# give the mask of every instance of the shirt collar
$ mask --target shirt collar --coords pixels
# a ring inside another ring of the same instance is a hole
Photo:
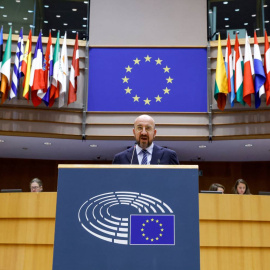
[[[154,143],[152,143],[147,149],[146,147],[147,152],[152,155],[153,151]],[[136,150],[137,154],[140,154],[142,150],[142,149],[137,143],[136,146]]]

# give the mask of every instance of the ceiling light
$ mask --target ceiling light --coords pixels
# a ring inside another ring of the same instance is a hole
[[[44,23],[48,23],[48,21],[44,21]]]
[[[56,15],[57,18],[60,18],[62,16],[60,15]]]
[[[23,20],[27,20],[29,19],[25,17],[24,19],[23,17]]]
[[[229,28],[229,25],[225,25],[226,28]]]
[[[224,6],[225,5],[229,3],[226,1],[223,2]]]
[[[86,25],[82,25],[82,27],[86,27]]]
[[[86,16],[85,18],[84,16],[83,20],[87,20]]]
[[[235,9],[235,13],[236,12],[240,11],[240,9]]]
[[[244,23],[244,25],[248,25],[248,23]]]
[[[68,24],[67,23],[63,23],[63,25],[67,26]]]
[[[73,29],[72,33],[76,33],[75,29],[74,31]]]
[[[254,29],[257,31],[258,31],[261,29],[259,28]]]
[[[206,148],[206,145],[200,145],[199,148]]]
[[[49,5],[44,5],[45,8],[49,8]]]
[[[209,14],[212,14],[212,10],[209,10]]]
[[[265,23],[269,23],[269,21],[265,21]]]
[[[28,10],[28,13],[33,13],[35,11],[31,10]]]
[[[4,6],[0,6],[0,9],[4,9]]]
[[[250,16],[255,17],[256,17],[256,14],[253,14]]]
[[[94,148],[99,147],[95,144],[88,145],[92,148]]]
[[[77,11],[77,9],[73,8],[72,11]]]
[[[14,31],[16,34],[20,32],[17,30]]]
[[[85,4],[88,4],[88,1],[84,1]]]
[[[224,18],[225,21],[228,21],[230,19],[228,18]]]
[[[34,25],[30,25],[31,28],[35,28],[35,26]]]
[[[44,145],[50,146],[52,143],[48,142],[44,142]]]
[[[268,7],[268,5],[264,5],[263,7]]]
[[[7,17],[7,15],[3,15],[3,17]]]
[[[252,147],[254,145],[250,144],[245,144],[245,147]]]
[[[52,31],[56,31],[56,29],[52,29]]]
[[[0,143],[4,143],[5,141],[0,139]]]
[[[12,24],[12,22],[10,22],[7,24],[11,26]]]
[[[17,3],[20,3],[20,0],[16,0]]]

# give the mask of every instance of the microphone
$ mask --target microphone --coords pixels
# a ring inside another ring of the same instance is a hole
[[[157,165],[160,165],[160,161],[161,162],[159,158],[157,161]]]
[[[132,164],[135,150],[136,148],[136,144],[137,144],[136,142],[133,148],[132,156],[130,166]]]

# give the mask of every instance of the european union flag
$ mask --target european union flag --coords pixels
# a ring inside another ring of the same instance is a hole
[[[162,112],[207,112],[207,56],[205,48],[102,48],[90,48],[89,57],[89,75],[88,98],[88,111],[111,111]]]
[[[174,215],[131,215],[130,230],[130,244],[133,245],[175,245],[175,232]]]

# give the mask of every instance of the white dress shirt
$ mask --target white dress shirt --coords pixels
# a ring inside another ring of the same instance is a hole
[[[149,165],[151,161],[152,157],[153,150],[154,144],[153,142],[147,149],[146,147],[147,153],[147,165]],[[142,148],[136,144],[136,151],[139,164],[141,165],[143,157],[143,155]]]

